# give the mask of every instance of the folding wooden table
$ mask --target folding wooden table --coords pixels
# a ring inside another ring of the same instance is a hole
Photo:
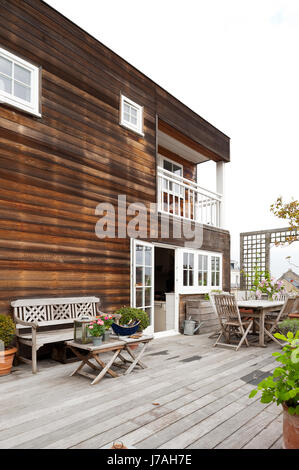
[[[280,301],[256,300],[247,300],[243,301],[238,301],[237,303],[239,308],[243,308],[248,309],[253,311],[249,313],[242,313],[242,316],[246,316],[251,317],[258,323],[259,329],[259,347],[266,347],[265,342],[265,335],[264,330],[265,316],[268,313],[280,311],[284,302]]]
[[[126,368],[124,375],[129,375],[137,365],[144,369],[147,367],[141,360],[148,344],[153,338],[153,336],[146,336],[144,335],[139,338],[129,338],[113,337],[108,341],[103,343],[99,346],[95,346],[91,343],[87,344],[83,344],[73,341],[66,341],[67,345],[81,361],[79,365],[71,374],[71,376],[78,374],[86,377],[92,380],[92,385],[97,383],[107,374],[114,378],[120,375],[111,369],[112,365]],[[110,351],[114,353],[106,364],[100,357],[100,355]],[[85,365],[87,365],[99,374],[95,375],[82,370]],[[141,350],[136,353],[131,348],[132,344],[137,344],[135,343],[142,344]],[[123,353],[127,351],[129,358],[124,357]],[[90,362],[93,358],[97,364]],[[121,362],[115,362],[118,357]]]

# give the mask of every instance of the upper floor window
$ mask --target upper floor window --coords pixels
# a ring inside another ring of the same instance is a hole
[[[0,49],[0,101],[14,106],[20,109],[34,114],[40,117],[39,106],[39,68],[1,48]]]
[[[121,98],[121,124],[130,129],[138,133],[143,135],[143,107],[137,104],[131,100],[122,95]]]
[[[163,158],[163,169],[168,171],[179,177],[183,177],[183,166],[166,158]],[[172,182],[167,179],[164,179],[163,185],[165,189],[176,194],[180,194],[183,195],[183,187],[178,184]]]

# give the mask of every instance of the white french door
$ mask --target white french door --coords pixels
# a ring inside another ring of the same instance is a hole
[[[153,334],[154,330],[154,247],[152,244],[134,239],[131,239],[131,304],[133,307],[142,309],[148,314],[150,322],[149,326],[144,332]]]

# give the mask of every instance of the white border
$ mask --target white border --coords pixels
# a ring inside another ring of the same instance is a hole
[[[12,61],[16,64],[18,64],[25,68],[31,72],[31,103],[16,97],[13,95],[0,90],[0,102],[10,105],[35,115],[36,116],[41,117],[39,106],[40,96],[40,71],[39,67],[35,66],[2,48],[0,48],[0,56]]]
[[[125,127],[137,133],[142,136],[144,136],[143,129],[143,113],[144,107],[134,102],[125,96],[121,94],[120,111],[120,124]],[[124,102],[126,102],[131,105],[137,109],[137,125],[135,126],[125,121],[123,116],[124,114]]]

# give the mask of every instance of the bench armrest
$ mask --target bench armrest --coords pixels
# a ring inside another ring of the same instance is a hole
[[[38,323],[36,322],[30,322],[22,320],[17,317],[15,317],[15,322],[16,324],[20,324],[24,326],[30,327],[36,329],[37,329],[38,325]]]

